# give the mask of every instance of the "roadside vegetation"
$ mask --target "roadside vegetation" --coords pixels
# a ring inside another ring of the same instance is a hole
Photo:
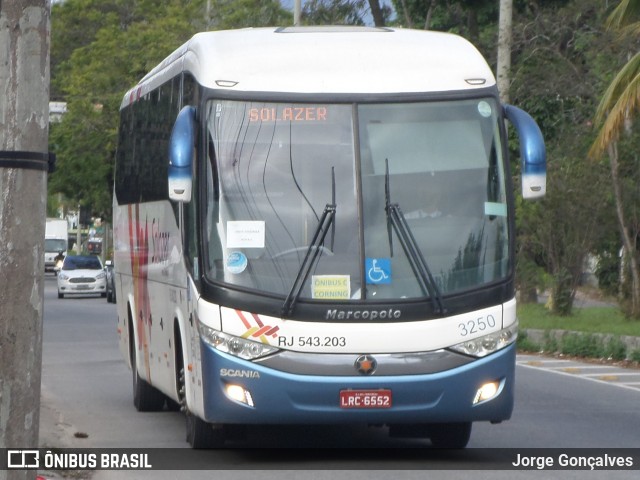
[[[576,308],[571,316],[561,316],[549,311],[543,304],[525,304],[518,306],[518,316],[521,328],[528,328],[548,330],[562,330],[582,332],[634,336],[640,337],[640,322],[631,320],[623,314],[618,307],[602,307]]]
[[[520,331],[518,341],[519,351],[587,358],[608,361],[626,362],[632,366],[640,367],[640,348],[629,347],[623,340],[623,336],[640,337],[640,322],[631,319],[615,306],[596,306],[584,308],[576,308],[571,316],[563,316],[555,314],[544,305],[530,303],[517,306]],[[544,331],[542,338],[533,339],[526,331],[531,329]]]

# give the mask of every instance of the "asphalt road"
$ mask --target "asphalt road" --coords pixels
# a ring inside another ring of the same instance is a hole
[[[288,427],[252,428],[248,440],[219,451],[183,451],[191,463],[203,469],[220,469],[233,471],[224,478],[256,478],[255,468],[261,470],[261,478],[272,478],[270,472],[278,471],[279,480],[292,475],[294,470],[310,470],[312,478],[336,478],[329,470],[341,470],[340,478],[387,478],[392,470],[395,478],[426,478],[424,469],[438,469],[443,478],[465,478],[470,469],[481,468],[484,448],[541,448],[574,449],[640,448],[640,372],[612,367],[597,370],[594,365],[521,355],[518,359],[515,411],[512,420],[499,425],[474,424],[468,449],[451,455],[429,449],[429,440],[391,439],[384,428]],[[100,297],[57,299],[54,276],[48,276],[45,282],[44,331],[40,444],[44,447],[113,448],[167,448],[186,449],[184,417],[178,412],[137,413],[132,404],[131,375],[117,347],[115,306]],[[92,476],[96,480],[110,478],[176,478],[176,472],[136,472],[129,475],[125,472],[99,471]],[[475,474],[472,478],[516,478],[536,472],[498,472],[486,470]],[[541,478],[584,478],[599,472],[557,471]],[[637,471],[607,472],[606,478],[638,478]],[[208,472],[191,471],[189,477],[212,478]],[[49,472],[50,478],[61,473]]]

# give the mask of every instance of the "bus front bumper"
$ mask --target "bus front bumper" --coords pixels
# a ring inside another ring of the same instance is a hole
[[[291,374],[246,361],[218,351],[201,341],[205,420],[210,423],[229,424],[403,424],[484,421],[499,422],[510,418],[513,408],[513,394],[515,371],[515,343],[491,355],[442,372],[420,375],[368,376],[324,376]],[[345,406],[345,391],[358,392],[383,392],[391,397],[388,405],[372,406],[362,404]],[[488,382],[495,382],[498,387],[497,393],[489,399],[477,401],[478,390]],[[318,355],[318,361],[322,363],[322,355]]]

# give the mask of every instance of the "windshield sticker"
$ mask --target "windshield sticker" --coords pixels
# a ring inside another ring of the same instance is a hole
[[[490,117],[492,113],[492,109],[489,103],[485,101],[480,101],[477,106],[479,114],[486,118]]]
[[[265,221],[227,221],[227,237],[226,248],[264,248],[265,242]]]
[[[238,274],[243,272],[246,268],[248,264],[247,257],[241,252],[233,252],[228,255],[226,260],[225,267],[227,271],[233,274]]]
[[[350,275],[312,275],[312,299],[350,299]]]
[[[485,202],[484,205],[484,209],[485,215],[494,216],[498,216],[507,217],[507,207],[505,203]]]
[[[366,282],[368,284],[391,284],[391,262],[390,258],[365,258]]]

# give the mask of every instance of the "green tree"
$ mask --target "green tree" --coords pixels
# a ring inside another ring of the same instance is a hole
[[[580,283],[583,263],[590,251],[597,247],[602,232],[599,228],[611,214],[611,204],[603,187],[603,170],[584,163],[591,138],[590,120],[598,98],[603,74],[611,64],[612,55],[607,43],[608,37],[592,25],[600,25],[605,8],[598,0],[545,0],[526,2],[514,0],[512,51],[509,94],[512,102],[528,111],[539,123],[547,145],[548,159],[548,182],[546,199],[533,203],[517,198],[517,269],[518,287],[525,295],[548,280],[554,297],[553,307],[557,313],[570,314],[576,287]],[[458,33],[475,43],[491,64],[495,64],[498,42],[498,1],[424,0],[394,0],[399,19],[408,25]],[[512,138],[512,159],[518,159],[518,148]],[[519,166],[515,160],[512,167],[517,185]]]
[[[481,42],[481,32],[486,29],[495,30],[498,18],[499,2],[492,0],[392,0],[399,19],[406,27],[432,30],[447,31],[460,34],[476,44]]]
[[[309,0],[304,3],[302,11],[302,23],[308,25],[365,25],[364,18],[366,0]]]
[[[638,266],[638,256],[637,245],[638,231],[629,215],[625,200],[624,177],[620,172],[624,168],[621,164],[627,160],[619,147],[620,139],[623,134],[632,130],[631,120],[637,113],[640,102],[640,53],[635,53],[620,70],[604,93],[595,115],[595,124],[600,127],[597,137],[593,143],[590,153],[592,158],[600,158],[607,152],[611,173],[612,186],[616,205],[616,213],[626,255],[626,260],[630,273],[630,316],[640,317],[640,270]],[[607,29],[619,31],[623,40],[637,39],[640,32],[640,0],[622,0],[607,19]],[[637,161],[633,163],[637,170]],[[634,44],[633,49],[638,49]]]
[[[363,26],[369,22],[368,14],[370,14],[375,26],[384,26],[388,21],[392,13],[390,6],[381,4],[379,0],[308,0],[303,4],[302,17],[302,22],[306,25],[356,25]]]
[[[155,2],[151,10],[146,10],[146,2],[139,2],[138,6],[144,13],[139,13],[134,9],[106,15],[111,21],[100,26],[94,34],[87,36],[86,43],[73,50],[69,58],[59,63],[57,83],[69,105],[61,123],[53,125],[51,135],[51,143],[57,154],[58,159],[56,172],[50,177],[49,186],[51,191],[63,193],[72,205],[91,206],[94,215],[109,216],[111,207],[112,169],[118,120],[118,111],[123,93],[165,56],[189,37],[195,31],[184,13],[188,6],[176,2],[166,1],[162,11]],[[70,8],[77,1],[77,7],[86,5],[86,0],[71,0],[65,3],[65,8]],[[100,5],[98,12],[104,11],[104,5]]]
[[[277,0],[211,0],[209,13],[210,17],[206,30],[216,30],[265,26],[280,26],[292,24],[292,14],[283,8]]]
[[[212,9],[207,11],[205,0],[193,2],[188,0],[68,0],[53,7],[54,53],[52,57],[57,97],[68,102],[67,111],[61,123],[52,125],[50,143],[58,158],[56,172],[49,177],[49,190],[53,193],[62,193],[73,207],[78,204],[91,207],[95,215],[110,217],[113,182],[113,169],[120,104],[124,93],[165,57],[194,34],[209,24],[216,28],[229,28],[270,25],[288,22],[291,16],[277,1],[242,0],[238,1],[216,0],[208,2]]]
[[[606,73],[616,55],[611,50],[609,36],[596,28],[604,14],[604,7],[596,0],[549,3],[544,9],[520,11],[515,19],[514,26],[511,98],[513,102],[528,111],[539,123],[547,144],[548,172],[547,196],[539,203],[531,206],[520,203],[518,207],[518,250],[519,282],[521,290],[528,289],[531,282],[540,278],[532,266],[536,265],[546,273],[552,295],[551,308],[560,315],[571,314],[575,292],[580,283],[585,259],[609,233],[604,227],[613,213],[606,182],[606,169],[585,162],[592,137],[591,120]]]
[[[384,26],[386,24],[387,20],[391,13],[390,7],[386,5],[381,5],[379,0],[370,0],[368,1],[370,8],[371,14],[374,21],[374,25],[380,27]]]

